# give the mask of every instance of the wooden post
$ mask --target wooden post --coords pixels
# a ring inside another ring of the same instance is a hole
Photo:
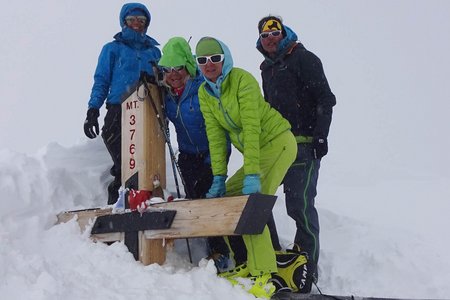
[[[139,190],[154,191],[153,181],[155,177],[159,179],[161,188],[166,188],[165,139],[158,122],[157,115],[150,101],[154,101],[155,105],[158,110],[158,114],[162,117],[160,93],[158,87],[154,84],[148,83],[149,92],[142,83],[122,104],[122,186]],[[145,239],[142,231],[138,236],[139,259],[143,264],[158,263],[163,264],[165,260],[165,247],[163,241],[151,241],[152,245],[146,245],[150,242]]]
[[[166,188],[166,176],[165,143],[164,135],[160,129],[157,117],[151,104],[151,98],[155,103],[159,114],[162,118],[161,103],[158,88],[155,84],[149,84],[150,92],[146,91],[145,87],[142,85],[122,103],[122,184],[126,183],[132,176],[138,175],[138,184],[137,189],[153,191],[153,178],[158,175],[162,187]]]

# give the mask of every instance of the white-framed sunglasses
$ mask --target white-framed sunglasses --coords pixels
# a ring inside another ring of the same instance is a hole
[[[207,64],[208,60],[215,64],[222,62],[224,59],[224,54],[214,54],[216,55],[206,56],[200,56],[196,57],[196,62],[197,60],[198,65],[203,65]]]
[[[162,71],[165,73],[172,73],[174,71],[178,73],[184,69],[186,67],[184,66],[178,66],[174,67],[161,67]]]
[[[260,37],[264,39],[270,37],[268,36],[272,36],[276,37],[281,35],[282,31],[281,30],[278,30],[274,31],[262,32],[260,35]]]

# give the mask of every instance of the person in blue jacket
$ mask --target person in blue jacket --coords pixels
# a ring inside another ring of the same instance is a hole
[[[164,95],[164,101],[166,117],[172,122],[175,127],[179,151],[178,162],[185,186],[184,187],[186,198],[193,199],[204,198],[212,182],[212,174],[211,169],[208,143],[203,116],[200,110],[198,98],[198,88],[204,80],[197,69],[196,63],[192,55],[190,47],[186,40],[181,37],[173,37],[163,47],[163,54],[158,64],[163,73],[163,83],[166,87]]]
[[[204,199],[211,185],[213,178],[209,148],[204,119],[200,109],[198,94],[199,86],[204,82],[204,78],[199,71],[188,42],[183,37],[172,37],[164,46],[162,50],[163,54],[158,64],[163,74],[163,83],[166,87],[164,93],[164,103],[166,116],[175,127],[179,151],[178,162],[183,180],[186,199]],[[227,267],[229,252],[228,246],[222,237],[209,237],[208,242],[210,258],[214,259],[217,267],[221,269]],[[231,151],[231,144],[228,142],[228,156]]]
[[[154,39],[145,34],[152,18],[145,5],[138,3],[129,3],[122,6],[120,13],[120,25],[122,30],[114,36],[114,41],[107,43],[103,48],[98,59],[98,64],[94,76],[94,83],[88,105],[87,117],[84,123],[84,131],[86,136],[91,139],[96,138],[99,133],[99,127],[98,118],[100,114],[99,110],[106,100],[106,107],[107,111],[102,129],[102,137],[107,149],[113,159],[113,166],[110,171],[114,179],[108,186],[108,204],[114,204],[118,197],[118,190],[121,185],[121,105],[123,98],[127,97],[140,78],[141,71],[153,75],[153,67],[161,56],[161,51],[156,47],[160,44]]]

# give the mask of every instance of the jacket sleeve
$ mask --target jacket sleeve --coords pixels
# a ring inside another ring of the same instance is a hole
[[[302,54],[301,67],[300,72],[304,79],[304,84],[308,86],[309,92],[314,99],[317,99],[316,112],[316,116],[317,120],[313,135],[319,137],[328,137],[329,129],[331,123],[333,107],[336,103],[335,95],[332,93],[325,75],[322,64],[319,58],[310,51],[306,51]]]
[[[237,94],[240,115],[242,127],[242,132],[241,136],[243,140],[240,142],[243,144],[244,172],[245,175],[252,174],[260,174],[260,145],[261,123],[261,115],[260,105],[263,100],[264,102],[259,85],[255,78],[249,73],[243,73],[239,81],[239,86]]]
[[[108,95],[112,78],[112,74],[114,65],[115,57],[113,49],[113,45],[110,43],[103,47],[98,59],[98,63],[94,75],[94,82],[91,93],[90,99],[88,103],[88,108],[95,108],[99,109],[103,104]]]
[[[210,106],[208,99],[210,97],[205,90],[203,84],[199,89],[198,94],[200,106],[200,109],[203,115],[205,122],[206,130],[209,146],[211,161],[213,175],[227,175],[227,157],[228,153],[227,138],[227,134],[224,128],[220,124],[214,115]]]

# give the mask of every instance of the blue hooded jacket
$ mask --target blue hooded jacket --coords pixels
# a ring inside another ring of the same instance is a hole
[[[207,141],[206,130],[203,116],[200,110],[198,95],[198,88],[203,82],[203,77],[197,72],[197,76],[188,80],[182,94],[179,98],[169,92],[165,95],[165,108],[167,117],[174,125],[177,135],[177,140],[180,152],[184,152],[190,154],[204,154],[209,152],[208,139]]]
[[[151,17],[150,13],[144,5],[139,3],[128,3],[123,6],[120,13],[120,24],[123,30],[114,36],[115,41],[110,42],[105,45],[100,53],[96,70],[94,76],[94,82],[89,102],[87,107],[99,109],[103,104],[105,100],[107,104],[121,104],[123,96],[129,94],[139,79],[142,70],[151,75],[153,74],[152,63],[156,64],[161,56],[160,50],[156,46],[160,44],[152,38],[146,35],[147,30],[150,23]],[[126,26],[125,17],[136,9],[141,10],[148,20],[143,33],[137,32]]]

